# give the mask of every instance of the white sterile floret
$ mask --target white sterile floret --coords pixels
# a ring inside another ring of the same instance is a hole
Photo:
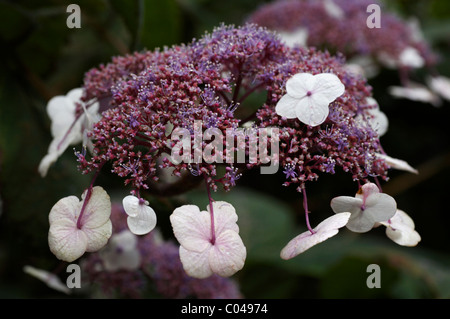
[[[409,164],[406,161],[399,159],[391,157],[385,154],[375,153],[376,157],[383,159],[390,168],[411,172],[411,173],[418,174],[418,170],[414,168]]]
[[[372,107],[366,110],[370,115],[366,118],[369,123],[371,128],[377,132],[378,136],[382,136],[386,133],[388,129],[389,123],[388,119],[384,112],[381,111],[377,102],[373,97],[366,98],[366,103]],[[362,114],[359,114],[356,119],[358,121],[363,121],[364,117]]]
[[[290,32],[284,31],[280,31],[279,34],[282,42],[286,44],[287,46],[292,47],[300,46],[301,47],[305,47],[307,46],[308,34],[308,30],[305,28],[298,28],[297,30]]]
[[[70,196],[60,199],[53,207],[50,212],[49,216],[50,230],[49,228],[48,240],[50,249],[57,258],[64,261],[71,262],[79,258],[86,252],[95,252],[105,246],[112,232],[112,226],[110,218],[111,210],[111,204],[109,195],[100,186],[93,187],[87,203],[84,205],[86,199],[87,191],[83,193],[81,202],[76,196]],[[83,209],[83,213],[79,222],[78,220]]]
[[[440,98],[435,93],[430,90],[425,86],[417,83],[409,83],[408,87],[398,86],[392,86],[388,88],[389,93],[393,96],[399,98],[403,98],[425,103],[429,103],[435,106],[440,106],[442,102]]]
[[[157,221],[157,217],[155,211],[149,206],[149,202],[132,195],[127,195],[123,200],[123,205],[124,209],[128,216],[127,219],[127,224],[130,231],[134,234],[139,235],[143,235],[148,233],[154,229],[156,225]]]
[[[388,237],[399,245],[412,247],[417,245],[421,240],[421,238],[417,231],[415,231],[415,226],[414,222],[411,217],[401,210],[397,210],[394,216],[390,220],[380,223],[386,227],[386,233],[387,237]]]
[[[92,103],[88,109],[81,100],[83,93],[83,88],[71,89],[65,96],[55,96],[47,103],[47,113],[51,120],[51,134],[53,139],[48,148],[47,154],[41,161],[39,165],[38,170],[41,176],[45,177],[49,168],[66,149],[70,145],[74,145],[81,142],[91,148],[90,142],[86,135],[87,130],[91,129],[94,123],[100,119],[100,115],[98,114],[99,106],[98,102]],[[84,107],[84,113],[78,117],[76,114],[76,104],[79,103]]]
[[[208,207],[208,211],[201,211],[196,205],[185,205],[178,208],[171,214],[170,219],[173,228],[174,234],[180,244],[179,254],[184,269],[189,276],[197,278],[205,278],[215,274],[223,277],[227,277],[231,276],[244,267],[246,256],[246,249],[239,235],[239,228],[237,224],[238,217],[233,206],[226,202],[219,201],[213,202],[214,230],[215,241],[213,241],[211,222],[211,214]]]
[[[120,270],[126,270],[130,271],[138,269],[141,263],[141,256],[139,251],[137,248],[137,236],[132,233],[128,230],[124,230],[119,233],[112,235],[107,245],[103,249],[98,252],[102,260],[105,270],[112,272]]]
[[[329,104],[344,93],[345,87],[337,76],[331,73],[322,73],[314,75],[307,73],[297,73],[286,82],[286,93],[278,102],[276,106],[276,113],[281,116],[290,119],[297,118],[302,122],[310,126],[315,126],[319,125],[325,121],[329,113]]]
[[[343,213],[340,213],[327,218],[323,221],[316,227],[313,229],[314,233],[308,230],[297,236],[290,241],[282,250],[280,254],[281,258],[287,260],[292,258],[302,253],[313,246],[320,243],[337,234],[340,228],[345,226],[349,219],[351,214],[347,212]]]
[[[57,291],[62,292],[66,294],[70,294],[72,291],[68,288],[66,284],[62,283],[62,282],[58,276],[45,270],[40,269],[27,265],[23,267],[24,272],[40,280],[46,284],[49,287]]]
[[[399,62],[401,65],[413,68],[420,68],[424,66],[425,62],[423,58],[420,54],[415,48],[411,47],[407,47],[400,53],[399,58]]]
[[[433,76],[435,77],[430,77],[428,80],[428,84],[432,91],[438,94],[443,98],[450,101],[450,79],[446,77],[442,76]]]
[[[354,197],[344,196],[340,196],[332,199],[331,203],[331,207],[335,213],[350,212],[351,216],[346,226],[351,231],[360,233],[370,231],[376,223],[389,220],[395,214],[397,207],[395,200],[391,196],[379,192],[378,186],[372,183],[366,183]]]

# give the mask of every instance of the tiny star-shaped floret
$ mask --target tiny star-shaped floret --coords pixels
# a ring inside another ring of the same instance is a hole
[[[139,235],[143,235],[148,233],[154,229],[156,225],[157,221],[157,217],[155,211],[149,206],[149,202],[132,195],[127,195],[123,200],[123,205],[124,209],[128,216],[127,219],[127,223],[130,231],[134,234]]]
[[[99,186],[93,187],[86,206],[84,203],[86,199],[87,191],[83,193],[81,202],[76,196],[70,196],[60,199],[53,207],[50,212],[49,216],[50,230],[49,228],[48,240],[50,249],[57,258],[64,261],[71,262],[82,256],[86,252],[95,252],[105,246],[112,233],[112,224],[110,219],[111,209],[110,197],[103,188]],[[80,221],[78,220],[83,209],[83,214]]]
[[[288,119],[298,118],[302,122],[310,126],[315,126],[319,125],[325,121],[329,113],[329,104],[344,93],[345,87],[338,77],[334,74],[330,73],[322,73],[314,75],[307,73],[297,73],[286,82],[286,93],[278,102],[275,109],[277,114]]]
[[[396,201],[390,196],[380,192],[378,186],[372,183],[366,183],[354,197],[344,196],[340,196],[332,199],[331,203],[331,207],[335,213],[350,212],[351,216],[346,226],[350,231],[362,233],[372,229],[376,222],[386,221],[393,217],[397,209]]]
[[[282,250],[280,254],[281,258],[287,260],[292,258],[302,253],[313,246],[320,243],[337,234],[340,228],[346,225],[349,219],[351,214],[346,212],[347,213],[339,213],[335,215],[331,216],[324,220],[317,226],[313,229],[314,233],[308,230],[302,233],[291,240]]]
[[[211,221],[211,217],[208,205],[208,211],[201,211],[196,205],[185,205],[178,208],[171,214],[170,219],[173,228],[174,234],[180,244],[179,252],[181,261],[186,272],[189,276],[197,278],[205,278],[215,274],[224,277],[232,276],[244,266],[246,255],[246,249],[239,235],[239,228],[236,222],[238,217],[233,206],[227,202],[217,201],[213,203],[215,240],[212,242]]]

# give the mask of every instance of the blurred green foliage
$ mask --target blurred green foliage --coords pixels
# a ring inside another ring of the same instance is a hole
[[[44,298],[63,297],[21,270],[27,264],[52,271],[59,264],[47,247],[48,213],[57,199],[74,194],[79,196],[90,178],[77,172],[74,154],[69,149],[50,170],[46,179],[37,174],[37,167],[51,140],[45,105],[52,96],[62,94],[82,84],[83,74],[91,68],[110,61],[111,57],[134,51],[190,42],[221,23],[240,24],[250,12],[266,1],[238,0],[217,1],[213,0],[91,0],[77,1],[82,11],[81,29],[66,28],[67,5],[76,1],[52,0],[0,1],[0,200],[0,298]],[[231,192],[214,194],[214,198],[227,200],[237,207],[242,237],[248,249],[246,268],[235,275],[245,296],[251,298],[450,298],[450,278],[448,184],[450,173],[450,142],[448,136],[449,102],[437,108],[424,104],[403,100],[395,100],[387,94],[386,87],[398,83],[397,73],[386,70],[370,82],[374,89],[374,95],[390,119],[390,131],[381,139],[385,149],[391,156],[407,160],[421,172],[417,176],[393,171],[390,182],[383,186],[386,193],[395,197],[399,207],[412,216],[423,241],[415,248],[400,247],[386,238],[381,228],[359,235],[342,229],[338,235],[289,261],[279,259],[280,249],[294,236],[304,230],[300,196],[292,189],[282,187],[283,174],[269,176],[251,172],[238,181],[238,187]],[[388,6],[404,17],[415,16],[420,20],[425,36],[442,58],[438,68],[443,75],[450,76],[450,2],[443,0],[389,1]],[[331,213],[329,202],[332,197],[353,194],[355,186],[348,177],[338,173],[333,176],[324,176],[308,187],[312,223],[317,224]],[[160,214],[159,222],[166,236],[170,236],[168,216],[177,204],[189,202],[204,208],[208,199],[201,188],[172,200],[152,199]],[[370,289],[366,287],[367,265],[377,263],[382,269],[381,289]],[[122,184],[117,178],[108,176],[98,182],[113,194]]]

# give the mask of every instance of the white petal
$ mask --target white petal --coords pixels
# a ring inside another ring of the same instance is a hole
[[[209,213],[205,211],[200,211],[198,207],[194,205],[184,205],[174,210],[170,217],[170,219],[174,234],[179,243],[187,249],[193,251],[202,252],[210,245],[211,235],[211,222]]]
[[[48,154],[43,157],[38,167],[38,171],[41,176],[41,177],[45,177],[47,175],[49,167],[54,163],[55,163],[58,158],[58,156],[57,152],[49,152]]]
[[[428,84],[431,89],[432,90],[444,98],[450,101],[450,79],[446,77],[442,76],[436,76],[428,79]]]
[[[52,224],[56,222],[61,222],[62,220],[66,220],[69,222],[76,224],[77,219],[79,214],[79,209],[81,208],[80,204],[80,200],[75,196],[69,196],[61,199],[53,206],[49,214],[49,224]]]
[[[128,216],[136,217],[138,215],[139,211],[139,198],[135,196],[131,195],[129,195],[125,197],[122,202],[124,209]]]
[[[239,235],[235,232],[231,230],[226,230],[217,237],[214,245],[210,248],[209,263],[212,271],[220,276],[225,277],[231,276],[243,268],[246,257],[246,249]]]
[[[418,174],[418,170],[414,168],[404,160],[393,158],[385,154],[381,154],[377,153],[376,156],[379,158],[383,159],[390,167],[395,169],[407,171],[416,174]]]
[[[83,213],[81,220],[81,229],[90,228],[96,228],[102,226],[109,221],[111,213],[111,203],[110,198],[106,191],[100,186],[96,186],[92,188],[91,195]],[[87,191],[85,191],[82,196],[82,201],[81,205],[83,204],[87,193]]]
[[[340,197],[336,197],[331,200],[331,207],[335,214],[345,212],[356,213],[360,211],[360,208],[362,204],[363,203],[361,199],[353,197],[345,196],[338,196]]]
[[[126,251],[135,249],[138,242],[138,239],[136,235],[125,229],[119,233],[116,234],[112,236],[109,244],[107,245],[110,245],[115,248],[117,248],[123,251]]]
[[[275,110],[278,115],[284,117],[288,119],[292,119],[297,117],[296,114],[296,107],[299,101],[299,99],[291,97],[291,96],[287,94],[281,97],[281,98],[276,105]]]
[[[53,289],[66,294],[70,294],[71,290],[64,284],[61,281],[56,275],[47,271],[43,270],[27,265],[23,267],[23,269],[25,273],[26,273],[42,281],[47,284],[47,286]]]
[[[206,278],[212,275],[213,273],[209,263],[209,255],[210,245],[201,251],[194,251],[185,249],[183,246],[180,246],[179,251],[180,259],[182,263],[184,269],[187,274],[192,277],[201,279]]]
[[[342,95],[345,91],[345,86],[335,74],[329,73],[321,73],[314,76],[315,82],[313,90],[313,95],[314,99],[318,94],[326,100],[328,104],[332,102],[337,98]]]
[[[67,99],[68,98],[75,103],[76,102],[77,102],[81,103],[81,99],[84,92],[84,89],[82,88],[75,88],[71,90],[66,94]]]
[[[287,260],[292,258],[302,253],[313,246],[324,241],[329,238],[337,234],[339,228],[344,227],[347,223],[349,219],[351,214],[346,212],[347,213],[339,213],[335,215],[329,217],[323,221],[315,228],[312,230],[316,233],[312,234],[309,230],[297,236],[288,243],[282,250],[280,254],[281,258]]]
[[[140,206],[138,215],[136,217],[128,216],[127,220],[127,224],[131,232],[137,235],[143,235],[148,233],[154,229],[157,223],[157,218],[156,214],[152,208],[146,205],[142,204]]]
[[[286,85],[286,90],[288,95],[294,98],[298,99],[302,98],[306,96],[308,91],[312,91],[314,87],[316,81],[315,76],[309,73],[298,73],[287,80]]]
[[[367,197],[365,205],[366,205],[366,209],[364,210],[363,214],[370,215],[374,222],[380,222],[388,220],[394,216],[397,210],[397,205],[395,199],[389,195],[382,193],[372,194]]]
[[[400,53],[399,58],[400,64],[410,67],[415,68],[420,68],[424,66],[425,62],[421,55],[420,54],[415,48],[411,47],[407,47]]]
[[[303,99],[298,102],[295,110],[297,118],[303,123],[312,127],[317,126],[323,123],[326,119],[329,113],[328,101],[322,98],[320,101],[320,96],[318,97],[307,97]]]

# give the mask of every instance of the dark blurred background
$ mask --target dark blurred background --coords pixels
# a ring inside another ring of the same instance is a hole
[[[68,195],[80,195],[89,182],[89,176],[83,176],[77,171],[75,157],[70,149],[50,169],[46,178],[41,178],[36,169],[51,140],[46,104],[49,99],[82,85],[84,72],[103,63],[108,63],[112,57],[139,50],[190,42],[222,23],[238,25],[264,1],[240,0],[158,0],[136,1],[104,0],[76,1],[82,12],[81,29],[66,28],[67,6],[74,1],[45,0],[29,1],[0,1],[0,268],[0,298],[60,298],[65,296],[50,289],[41,282],[25,274],[22,269],[25,264],[52,271],[59,266],[47,246],[48,214],[54,203]],[[305,230],[301,199],[294,189],[282,187],[284,176],[281,171],[272,176],[251,172],[240,179],[237,187],[227,194],[215,194],[216,199],[224,198],[234,204],[240,217],[241,234],[248,250],[247,266],[235,276],[246,298],[450,298],[449,212],[450,150],[449,128],[450,105],[448,101],[438,108],[428,104],[393,98],[387,92],[387,86],[399,84],[397,71],[384,70],[370,81],[375,97],[390,120],[389,131],[381,140],[388,155],[406,160],[420,171],[418,175],[392,170],[391,180],[383,185],[384,191],[395,198],[399,207],[413,218],[422,240],[416,248],[400,247],[385,236],[383,227],[358,235],[342,229],[338,235],[290,261],[281,261],[278,251],[295,235]],[[450,78],[450,0],[397,0],[388,2],[387,9],[406,18],[413,16],[419,18],[424,36],[441,59],[438,69],[441,74]],[[355,194],[355,185],[349,176],[337,172],[334,176],[322,176],[318,182],[307,185],[312,224],[316,225],[331,213],[329,202],[335,196]],[[370,289],[366,287],[367,265],[376,263],[381,267],[381,289]],[[175,202],[192,202],[204,209],[207,199],[202,189],[176,198]],[[123,183],[112,176],[102,176],[98,182],[113,191]],[[158,215],[160,227],[169,227],[167,220],[171,211],[155,200],[163,214]],[[76,297],[90,297],[89,292]]]

